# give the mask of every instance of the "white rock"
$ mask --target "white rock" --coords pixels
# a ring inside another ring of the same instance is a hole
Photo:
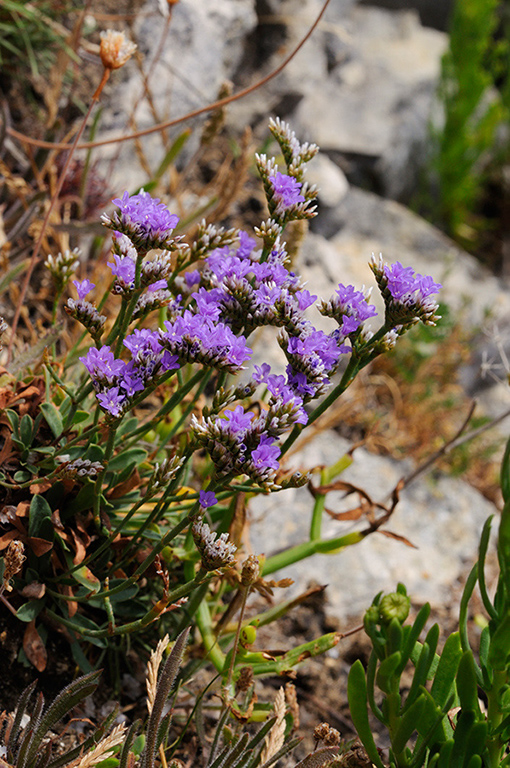
[[[309,165],[307,168],[306,179],[309,183],[317,185],[319,192],[318,198],[319,203],[327,207],[333,207],[338,205],[348,192],[349,185],[345,175],[339,167],[323,153],[319,153]]]
[[[371,534],[361,542],[333,555],[318,554],[281,570],[277,576],[294,578],[295,583],[284,596],[299,594],[312,581],[328,585],[327,595],[331,612],[341,619],[362,615],[378,591],[393,591],[400,580],[405,583],[411,596],[418,602],[428,601],[437,606],[449,601],[453,587],[476,560],[480,534],[486,518],[495,512],[494,506],[462,480],[442,477],[436,480],[429,477],[416,480],[401,495],[401,499],[386,528],[410,540],[417,549],[378,533]],[[250,542],[255,552],[270,556],[283,549],[308,540],[313,498],[306,489],[290,489],[268,497],[258,497],[251,505]],[[385,503],[399,479],[410,471],[410,464],[372,455],[360,448],[354,455],[354,463],[340,477],[362,488],[376,501]],[[292,464],[304,468],[335,462],[351,446],[334,432],[327,432],[318,436],[293,459]],[[322,538],[333,538],[367,526],[366,520],[358,524],[331,520],[325,513]],[[342,511],[341,494],[333,492],[327,496],[327,506],[336,511]],[[348,509],[356,506],[359,499],[354,495],[349,498]]]

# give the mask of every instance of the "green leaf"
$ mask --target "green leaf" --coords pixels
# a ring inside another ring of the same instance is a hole
[[[33,437],[34,429],[34,423],[32,418],[27,414],[26,414],[21,418],[19,432],[21,440],[28,449],[31,446]]]
[[[503,498],[506,503],[510,501],[510,437],[507,442],[501,466],[500,475],[500,481]]]
[[[67,504],[65,501],[61,511],[61,516],[64,521],[75,515],[93,507],[94,497],[94,483],[89,481],[82,487],[75,498],[70,500]]]
[[[49,426],[55,438],[59,438],[63,431],[63,422],[59,411],[52,402],[46,402],[41,404],[41,410],[47,423]]]
[[[431,694],[439,707],[444,707],[454,688],[455,679],[462,654],[459,632],[455,632],[448,637],[443,648],[431,688]]]
[[[358,659],[352,666],[349,674],[347,691],[351,717],[359,737],[371,761],[379,768],[385,768],[379,756],[371,730],[368,717],[367,694],[365,674],[361,661]]]
[[[410,631],[406,636],[402,651],[402,656],[399,671],[400,675],[402,673],[414,650],[419,637],[423,629],[430,614],[430,604],[426,603],[418,613]]]
[[[6,415],[12,430],[15,435],[19,435],[19,417],[17,412],[11,409],[6,409],[5,414]]]
[[[116,472],[123,470],[132,465],[138,465],[147,459],[148,452],[141,448],[134,447],[125,451],[122,451],[112,458],[108,465],[107,472]]]
[[[465,651],[460,660],[456,677],[457,692],[459,697],[459,702],[462,710],[467,711],[478,712],[479,710],[477,687],[477,681],[473,656],[472,651]]]
[[[73,417],[72,424],[73,425],[77,425],[89,419],[91,415],[89,412],[85,411],[77,410]]]
[[[425,696],[422,693],[416,700],[403,716],[402,716],[392,741],[392,748],[394,753],[398,754],[403,751],[413,732],[415,731],[426,702]]]
[[[29,601],[20,607],[16,612],[16,617],[20,620],[27,623],[35,619],[45,605],[45,598],[41,598]]]
[[[467,744],[471,729],[475,728],[476,716],[474,710],[469,709],[467,710],[462,710],[458,717],[454,733],[454,746],[451,754],[450,763],[452,767],[456,767],[462,768],[467,754]]]
[[[425,699],[425,703],[419,720],[416,724],[417,731],[426,743],[428,747],[438,749],[451,735],[451,730],[445,712],[447,705],[443,708],[437,706],[429,691],[423,687],[421,690]]]
[[[53,542],[54,538],[54,528],[51,519],[52,512],[51,508],[46,500],[43,496],[35,494],[32,499],[29,511],[29,536],[42,539]]]
[[[100,590],[101,586],[101,581],[85,566],[83,566],[71,573],[72,577],[79,583],[87,588],[90,592],[94,593]]]
[[[436,768],[450,768],[450,759],[452,751],[453,751],[454,743],[453,739],[450,739],[444,743],[439,754],[439,760]]]
[[[26,471],[21,470],[16,472],[15,473],[13,477],[13,478],[16,483],[23,483],[27,482],[31,479],[32,475],[30,472],[26,472]]]
[[[510,615],[506,615],[499,623],[491,639],[488,656],[488,663],[494,670],[503,670],[506,668],[510,654]]]
[[[399,651],[397,651],[382,661],[377,672],[376,678],[376,682],[380,689],[386,693],[389,693],[391,689],[391,682],[394,676],[395,671],[398,669],[401,659],[401,655]]]

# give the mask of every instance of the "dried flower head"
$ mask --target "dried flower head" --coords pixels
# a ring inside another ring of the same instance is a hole
[[[258,558],[256,555],[251,555],[242,563],[241,580],[242,586],[251,586],[256,582],[260,574],[260,566]]]
[[[101,31],[100,54],[100,58],[105,69],[114,70],[120,68],[129,60],[136,50],[137,46],[126,38],[123,32],[117,32],[113,30]]]
[[[26,558],[24,554],[24,545],[20,540],[11,541],[4,556],[4,568],[2,588],[8,592],[12,591],[12,586],[10,585],[10,581],[21,569]]]
[[[330,725],[326,722],[322,722],[314,728],[313,735],[314,740],[318,742],[325,739],[329,733],[330,729]]]

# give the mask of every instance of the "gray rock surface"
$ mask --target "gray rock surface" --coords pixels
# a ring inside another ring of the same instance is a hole
[[[372,253],[382,253],[384,259],[391,262],[399,261],[421,273],[426,272],[443,285],[440,298],[454,311],[466,308],[465,319],[473,327],[483,322],[489,310],[493,318],[505,322],[510,315],[510,295],[505,284],[489,273],[475,258],[464,251],[435,227],[397,202],[351,187],[334,211],[326,212],[328,241],[320,235],[312,234],[306,240],[301,254],[303,275],[310,283],[314,293],[331,291],[339,281],[356,285],[375,284],[367,264]],[[321,211],[314,224],[319,234],[323,225]]]
[[[256,26],[255,0],[216,0],[206,3],[201,0],[182,0],[173,7],[171,23],[161,56],[155,65],[149,81],[152,103],[160,121],[180,116],[215,100],[220,86],[224,81],[233,77],[243,54],[246,37]],[[116,135],[126,127],[133,105],[139,102],[135,115],[137,127],[141,129],[152,126],[156,121],[147,99],[140,97],[144,90],[140,74],[131,66],[132,75],[120,86],[111,92],[109,104],[102,117],[102,136]],[[135,26],[135,35],[139,50],[144,58],[144,71],[149,71],[165,26],[165,21],[161,13],[156,12],[157,4],[154,0],[148,0]],[[130,144],[124,145],[110,181],[111,185],[124,189],[134,189],[148,178]],[[153,170],[157,168],[165,154],[159,133],[143,138],[143,150]],[[103,150],[103,157],[116,156],[116,146]],[[189,156],[196,146],[192,140],[182,157]],[[170,133],[176,137],[183,129],[182,124]]]
[[[312,137],[325,152],[355,157],[358,168],[364,164],[366,181],[369,176],[387,196],[398,199],[406,195],[414,187],[428,134],[428,123],[439,73],[440,59],[446,48],[447,39],[444,33],[421,26],[416,11],[390,12],[382,9],[357,7],[353,9],[344,24],[348,39],[343,60],[335,66],[322,86],[313,90],[302,99],[292,117],[296,130],[308,138]]]
[[[401,495],[401,499],[392,517],[385,528],[410,540],[417,550],[377,532],[361,542],[333,555],[316,554],[306,560],[282,569],[277,576],[294,578],[294,585],[284,593],[286,597],[302,592],[311,581],[328,585],[327,596],[331,613],[342,620],[351,617],[360,617],[379,590],[393,591],[399,581],[405,582],[409,593],[417,603],[428,601],[436,607],[450,600],[452,593],[476,559],[480,533],[487,517],[496,511],[492,505],[463,480],[443,477],[433,479],[429,476],[415,481]],[[270,556],[282,549],[308,540],[313,498],[306,489],[289,489],[272,496],[256,498],[250,506],[250,542],[255,552]],[[385,502],[398,481],[411,471],[410,464],[372,455],[361,448],[355,452],[353,464],[340,477],[362,488],[369,493],[374,501]],[[325,432],[292,458],[293,465],[304,469],[322,464],[331,465],[349,449],[349,444],[333,432]],[[336,522],[324,514],[323,538],[332,538],[366,527],[366,523]],[[358,500],[356,496],[351,496],[347,505],[339,492],[331,492],[327,498],[327,506],[335,511],[356,507]]]

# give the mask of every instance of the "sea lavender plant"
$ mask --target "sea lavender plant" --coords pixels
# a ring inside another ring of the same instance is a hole
[[[362,540],[370,530],[325,540],[320,532],[326,490],[315,495],[310,540],[257,564],[257,575],[247,582],[239,564],[243,549],[235,527],[236,510],[245,497],[304,485],[308,480],[306,470],[292,473],[285,466],[289,447],[345,390],[360,371],[418,321],[435,324],[437,306],[431,296],[441,286],[405,267],[375,262],[373,268],[387,310],[378,330],[372,332],[367,322],[377,316],[368,291],[340,284],[331,298],[319,304],[290,266],[283,237],[288,222],[314,216],[316,191],[305,182],[305,165],[318,151],[314,145],[301,144],[284,121],[270,124],[285,162],[285,172],[279,170],[274,159],[260,156],[257,162],[266,194],[270,217],[251,233],[202,224],[190,245],[174,232],[180,220],[164,203],[143,191],[114,199],[115,210],[101,221],[112,233],[112,256],[107,260],[110,281],[102,296],[89,278],[71,281],[78,298],[67,298],[66,312],[83,327],[91,341],[78,341],[61,366],[47,358],[41,385],[45,401],[20,414],[15,396],[6,410],[14,454],[3,466],[0,481],[12,507],[7,528],[27,546],[26,573],[13,576],[12,611],[34,631],[39,613],[66,628],[77,662],[86,667],[81,641],[88,641],[103,650],[127,633],[146,632],[154,620],[174,635],[195,621],[206,653],[222,677],[222,690],[230,703],[235,697],[235,683],[248,665],[256,676],[285,672],[307,655],[320,653],[339,642],[335,632],[270,659],[264,652],[242,646],[239,633],[248,596],[256,589],[265,594],[280,583],[266,580],[276,570],[316,552],[330,552]],[[265,360],[251,366],[257,328],[272,327],[282,352],[282,369],[276,373]],[[236,588],[243,606],[237,632],[232,632],[226,604],[214,597]],[[350,461],[342,458],[321,474],[324,488]],[[311,320],[314,308],[331,320],[331,331],[318,330]],[[22,602],[26,585],[40,584],[32,599]]]

